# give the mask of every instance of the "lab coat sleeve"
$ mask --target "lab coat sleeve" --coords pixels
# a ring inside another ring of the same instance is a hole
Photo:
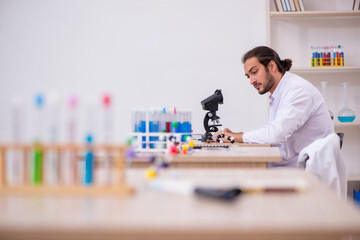
[[[247,143],[260,143],[271,144],[275,145],[284,143],[292,134],[304,124],[320,105],[312,100],[311,94],[307,88],[303,87],[299,87],[290,92],[285,93],[282,103],[279,104],[279,108],[273,121],[267,125],[261,128],[255,130],[249,131],[244,133],[243,137],[243,141]]]

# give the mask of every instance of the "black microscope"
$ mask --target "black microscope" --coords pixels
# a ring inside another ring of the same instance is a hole
[[[218,126],[222,126],[223,125],[219,123],[220,117],[216,115],[216,111],[218,110],[218,104],[223,104],[223,96],[221,90],[217,89],[214,94],[208,97],[202,101],[201,102],[203,109],[208,111],[205,116],[204,121],[205,134],[202,137],[202,142],[212,141],[212,133],[210,132],[214,132],[214,133],[218,131]],[[209,126],[209,121],[211,121],[211,122]]]

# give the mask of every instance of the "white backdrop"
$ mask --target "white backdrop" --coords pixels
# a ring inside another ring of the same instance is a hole
[[[226,0],[84,0],[0,0],[0,141],[11,140],[11,122],[10,118],[11,98],[16,94],[20,94],[26,103],[26,115],[23,122],[27,126],[23,133],[26,140],[31,140],[34,135],[33,96],[39,92],[47,93],[52,91],[61,97],[60,130],[61,141],[65,139],[65,124],[67,116],[66,100],[69,94],[75,93],[79,95],[80,101],[79,127],[77,137],[79,141],[83,140],[86,118],[84,111],[83,99],[91,93],[98,98],[107,91],[114,96],[114,114],[116,141],[122,141],[131,129],[131,108],[141,108],[173,106],[191,109],[193,113],[192,119],[194,132],[199,133],[203,132],[202,124],[205,111],[201,109],[200,101],[212,94],[217,89],[223,89],[224,104],[219,107],[219,114],[224,125],[236,131],[251,129],[266,124],[268,111],[267,96],[260,96],[250,85],[244,74],[241,58],[246,51],[253,47],[266,44],[266,1]],[[94,117],[100,127],[101,121],[100,107]]]

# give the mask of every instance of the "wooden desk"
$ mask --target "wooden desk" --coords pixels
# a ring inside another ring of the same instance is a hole
[[[340,239],[347,234],[360,236],[360,210],[349,203],[340,199],[329,189],[323,185],[313,176],[301,170],[281,169],[260,170],[228,169],[219,170],[211,169],[189,169],[185,170],[169,169],[161,173],[160,179],[167,179],[190,180],[197,184],[218,185],[234,185],[244,181],[259,180],[265,181],[270,180],[288,181],[296,179],[304,181],[308,186],[303,193],[282,193],[248,194],[242,195],[233,202],[227,203],[202,198],[192,195],[183,195],[155,191],[146,187],[143,177],[144,170],[130,169],[127,175],[129,180],[137,188],[137,193],[131,196],[121,197],[44,197],[0,196],[0,239],[100,239],[104,240],[111,239],[170,239],[211,239],[281,239]]]
[[[170,162],[170,167],[173,168],[267,168],[267,162],[281,162],[281,155],[278,147],[244,147],[232,146],[228,148],[215,150],[207,149],[202,149],[200,150],[196,149],[191,153],[185,155],[181,154],[176,155]],[[132,164],[132,167],[137,168],[149,167],[149,162],[143,159],[135,159]]]

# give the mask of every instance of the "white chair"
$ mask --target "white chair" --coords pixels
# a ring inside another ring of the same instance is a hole
[[[320,181],[324,183],[336,191],[339,196],[346,198],[347,191],[346,170],[341,151],[340,150],[340,139],[338,135],[334,133],[329,135],[326,137],[315,141],[311,144],[304,148],[300,153],[298,159],[298,168],[303,168],[308,171],[319,177]]]

